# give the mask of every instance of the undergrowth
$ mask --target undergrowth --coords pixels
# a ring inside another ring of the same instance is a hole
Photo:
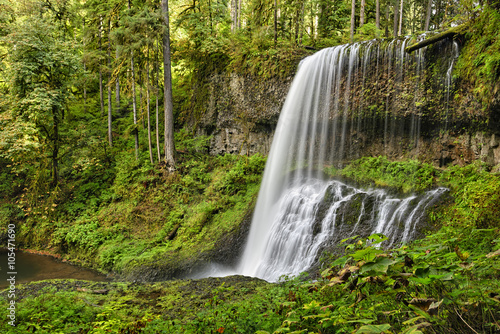
[[[430,219],[439,229],[426,237],[395,249],[383,249],[385,236],[378,234],[366,238],[354,237],[342,241],[343,255],[339,258],[325,256],[317,280],[311,281],[301,276],[294,278],[283,277],[276,285],[250,279],[240,285],[233,284],[239,277],[193,281],[177,281],[152,284],[130,284],[111,288],[107,296],[93,295],[81,290],[49,291],[19,300],[19,328],[0,327],[13,333],[36,332],[127,333],[462,333],[468,332],[493,333],[500,331],[500,237],[498,206],[500,190],[500,177],[478,162],[464,167],[456,166],[441,170],[414,160],[393,162],[384,157],[359,159],[342,170],[329,170],[330,174],[351,178],[364,186],[384,185],[406,192],[422,191],[437,186],[450,188],[451,199],[438,209],[430,212]],[[144,266],[171,265],[215,248],[221,237],[239,225],[256,197],[265,160],[260,154],[251,157],[225,156],[211,157],[196,152],[194,143],[180,157],[176,174],[163,175],[160,170],[131,161],[123,173],[114,177],[113,189],[88,210],[83,210],[71,224],[64,224],[55,217],[57,225],[41,224],[35,226],[49,232],[51,245],[78,259],[95,261],[99,267],[120,272]],[[54,204],[64,207],[70,204],[55,200]],[[7,308],[1,307],[0,316],[6,317]],[[55,317],[67,320],[57,322]]]
[[[71,332],[88,333],[346,333],[497,333],[500,329],[500,296],[499,292],[500,252],[498,235],[490,244],[490,252],[464,251],[456,238],[449,238],[445,232],[424,240],[387,251],[378,246],[387,238],[377,233],[365,239],[356,236],[342,241],[345,255],[325,265],[316,281],[284,277],[274,285],[255,279],[234,277],[214,279],[175,281],[152,284],[108,283],[105,289],[77,288],[81,283],[70,285],[65,290],[55,288],[69,283],[32,283],[19,289],[36,292],[18,302],[18,326],[13,328],[3,322],[0,328],[9,333],[23,333],[35,330],[41,333]],[[54,286],[48,290],[36,291],[36,284]],[[0,316],[6,317],[7,308],[1,307]],[[6,298],[4,293],[0,298],[4,304]]]
[[[107,165],[97,159],[80,168],[77,176],[67,178],[60,188],[50,193],[38,195],[34,200],[23,193],[15,203],[2,205],[0,215],[10,216],[9,220],[2,221],[2,231],[10,221],[17,224],[17,241],[20,246],[59,253],[68,259],[94,267],[102,271],[120,273],[126,268],[130,272],[133,268],[161,259],[168,262],[164,254],[175,253],[175,262],[195,258],[201,253],[220,247],[220,239],[237,229],[251,208],[256,198],[265,161],[263,155],[255,155],[250,157],[233,155],[211,156],[205,153],[209,137],[193,137],[184,130],[177,134],[179,154],[175,173],[167,173],[158,165],[150,165],[147,156],[141,156],[136,160],[132,151],[124,151],[117,154],[114,162]]]

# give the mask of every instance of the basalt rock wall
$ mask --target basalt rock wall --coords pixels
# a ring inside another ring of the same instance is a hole
[[[270,149],[274,130],[293,77],[262,79],[255,76],[221,72],[212,74],[206,84],[208,91],[204,105],[208,107],[198,121],[197,128],[199,134],[212,135],[210,150],[210,154],[221,154],[226,153],[247,155],[258,153],[267,154]]]
[[[498,97],[487,106],[481,105],[474,96],[473,85],[464,78],[457,78],[453,71],[461,50],[466,44],[456,40],[445,40],[410,54],[403,50],[412,40],[402,39],[389,41],[373,41],[362,43],[356,48],[346,48],[346,61],[337,68],[343,74],[337,78],[340,90],[332,93],[329,115],[320,121],[335,123],[339,130],[332,133],[332,145],[344,145],[340,161],[344,162],[363,156],[387,155],[391,158],[418,158],[438,166],[453,164],[467,164],[478,158],[493,167],[500,164],[500,105]],[[255,76],[223,72],[212,73],[206,82],[208,93],[204,96],[206,109],[195,122],[198,134],[211,135],[210,154],[232,153],[245,155],[257,153],[268,154],[279,115],[293,78],[260,78]]]

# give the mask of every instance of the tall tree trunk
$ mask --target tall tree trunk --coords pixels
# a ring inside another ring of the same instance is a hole
[[[169,170],[175,170],[175,152],[173,126],[173,112],[172,89],[171,70],[170,47],[169,20],[168,0],[161,0],[163,18],[164,22],[163,47],[164,80],[164,99],[165,129],[164,127],[165,161],[166,165]]]
[[[109,20],[108,33],[108,41],[107,54],[108,76],[108,85],[107,83],[108,89],[108,138],[109,146],[111,147],[113,146],[112,133],[112,97],[111,99],[112,94],[112,90],[111,85],[112,81],[111,62],[111,42],[110,38],[111,24],[111,20]]]
[[[310,29],[311,27],[310,34],[311,38],[313,39],[317,38],[316,37],[315,20],[317,16],[316,17],[315,4],[313,3],[311,3],[310,12]]]
[[[84,79],[83,86],[83,102],[84,114],[86,114],[87,110],[87,105],[86,101],[87,99],[86,80],[86,63],[84,59],[83,62]],[[86,44],[86,40],[84,36],[82,40],[83,44],[83,48],[85,51]],[[85,33],[85,19],[83,19],[83,30]]]
[[[99,49],[99,79],[100,99],[101,115],[104,115],[104,104],[103,89],[102,68],[101,62],[102,46],[102,17],[100,17],[99,30],[98,29]]]
[[[432,8],[432,0],[428,0],[427,7],[425,22],[424,31],[428,31],[429,29],[431,16]]]
[[[277,45],[278,27],[278,17],[277,12],[278,14],[277,0],[274,0],[274,43],[275,47]]]
[[[355,4],[355,0],[352,0],[351,5],[351,10],[350,35],[350,41],[351,43],[354,42],[354,38],[355,22],[355,11],[356,9]]]
[[[119,73],[117,73],[115,86],[116,94],[115,105],[116,103],[116,110],[119,114],[121,112],[120,101],[120,90]],[[116,47],[115,56],[117,61],[118,61],[120,54],[119,50],[119,46],[117,43]],[[117,17],[117,22],[118,22],[118,18]],[[118,27],[118,23],[117,24],[116,26]]]
[[[304,28],[305,26],[304,22],[305,16],[305,1],[303,1],[301,10],[298,13],[297,29],[298,33],[298,45],[302,45]]]
[[[400,36],[402,35],[402,31],[403,15],[404,10],[403,12],[404,6],[403,8],[404,2],[404,0],[401,0],[400,7],[400,14],[399,23],[398,36]]]
[[[299,45],[299,34],[300,20],[301,14],[300,16],[300,11],[297,7],[296,9],[295,16],[295,31],[294,40],[296,45]]]
[[[148,146],[151,164],[154,164],[152,149],[151,127],[150,118],[150,88],[149,86],[150,82],[149,61],[149,45],[148,43],[147,50],[146,72],[146,94],[147,104],[146,102],[147,108],[147,124],[148,142]]]
[[[138,82],[139,90],[138,109],[139,113],[139,119],[142,120],[142,130],[145,130],[146,126],[146,121],[144,116],[143,99],[143,92],[144,88],[143,83],[144,85],[143,78],[143,73],[141,68],[139,68],[139,78]]]
[[[389,5],[387,2],[386,6],[385,21],[386,19],[385,30],[385,37],[388,38],[389,36],[389,15],[390,17],[389,9]]]
[[[87,110],[87,93],[86,84],[86,80],[85,78],[83,85],[83,102],[84,114],[86,114]],[[83,66],[84,73],[86,73],[86,65],[84,61]]]
[[[138,135],[137,116],[137,110],[136,91],[135,78],[134,57],[134,53],[132,49],[131,52],[131,66],[132,82],[132,86],[133,108],[133,117],[134,127],[135,149],[135,154],[136,160],[138,160],[139,150],[139,139]],[[130,0],[129,0],[128,5],[129,10],[131,6]]]
[[[411,34],[413,35],[415,34],[417,18],[417,11],[416,6],[417,6],[415,2],[414,2],[411,4],[412,8],[412,12],[413,16],[411,22],[412,27],[411,30]]]
[[[242,0],[238,0],[238,5],[237,22],[237,28],[240,29],[241,29],[242,25],[241,27],[241,12],[242,4]]]
[[[379,29],[380,29],[380,0],[376,0],[376,28]]]
[[[233,32],[237,31],[239,27],[238,24],[240,8],[240,4],[238,0],[231,0],[231,31]]]
[[[59,131],[59,117],[57,110],[52,106],[53,122],[52,136],[53,140],[52,161],[52,186],[54,187],[58,185],[59,176],[58,159],[59,159],[58,155],[60,142]]]
[[[365,17],[365,0],[361,0],[360,11],[360,20],[359,27],[362,27],[364,25]]]
[[[398,0],[394,0],[394,9],[393,32],[393,36],[396,37],[398,36],[398,27],[399,9],[399,4]]]
[[[155,84],[156,84],[156,116],[155,118],[156,122],[156,142],[157,148],[158,162],[162,161],[161,160],[160,144],[159,125],[159,63],[158,59],[159,49],[159,42],[157,38],[157,46],[155,56],[155,64],[156,80]]]

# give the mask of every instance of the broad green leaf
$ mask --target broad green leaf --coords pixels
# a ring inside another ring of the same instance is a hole
[[[423,278],[428,276],[430,269],[428,265],[424,265],[426,266],[419,267],[415,269],[414,274],[418,277]]]
[[[369,324],[375,321],[377,319],[357,319],[355,320],[347,321],[347,323],[358,323]]]
[[[439,280],[446,281],[453,280],[453,273],[443,273],[445,274],[433,275],[429,275],[429,278],[433,280]]]
[[[310,309],[315,309],[320,307],[321,305],[320,303],[314,300],[309,303],[304,305],[303,308],[307,310]]]
[[[366,247],[368,248],[361,249],[355,252],[352,256],[355,261],[366,260],[364,261],[370,262],[374,260],[378,254],[383,253],[383,251],[372,247]]]
[[[341,240],[340,243],[344,243],[349,240],[353,240],[359,237],[360,236],[357,235],[347,238]]]
[[[417,316],[403,322],[403,325],[408,325],[413,324],[417,321],[421,319],[426,319],[422,316]]]
[[[359,328],[355,333],[358,334],[378,334],[382,333],[387,330],[391,328],[391,325],[387,324],[383,324],[381,325],[366,325]]]
[[[380,273],[386,274],[389,266],[397,262],[393,260],[388,258],[383,257],[378,259],[374,262],[371,262],[367,263],[361,267],[360,273],[362,274],[367,272],[371,272]]]
[[[421,325],[415,325],[407,329],[406,329],[401,333],[403,334],[423,334],[423,332],[419,330],[420,326]]]
[[[375,245],[376,244],[378,244],[388,239],[385,235],[378,233],[370,235],[367,239],[372,241],[370,242]]]

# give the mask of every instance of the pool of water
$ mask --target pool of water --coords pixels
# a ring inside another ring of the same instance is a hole
[[[62,262],[52,257],[28,253],[16,250],[15,255],[15,273],[16,284],[49,279],[76,279],[98,281],[106,281],[107,277],[94,271]],[[7,280],[11,275],[7,274],[13,270],[8,270],[8,251],[5,249],[0,249],[0,289],[6,288],[9,283]]]

